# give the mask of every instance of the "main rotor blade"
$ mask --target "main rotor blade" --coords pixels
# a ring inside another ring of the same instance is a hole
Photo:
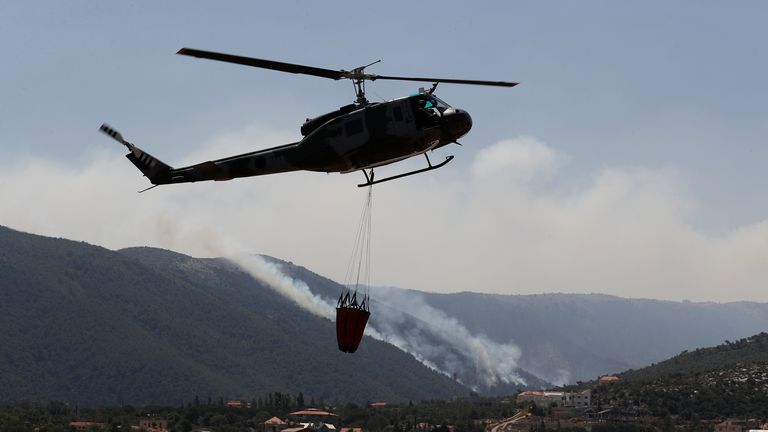
[[[481,85],[491,86],[508,87],[513,87],[519,84],[514,82],[494,81],[475,80],[453,79],[432,78],[414,77],[401,77],[395,76],[373,75],[369,78],[373,81],[381,79],[386,80],[418,81],[419,82],[434,82],[460,84]]]
[[[317,76],[337,80],[341,79],[344,72],[321,68],[255,58],[234,55],[188,48],[182,48],[176,54],[232,63],[255,67],[263,68],[298,74],[303,74]]]

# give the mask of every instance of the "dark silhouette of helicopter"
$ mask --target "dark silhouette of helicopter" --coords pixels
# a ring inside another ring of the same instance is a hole
[[[149,189],[160,185],[211,180],[221,181],[235,178],[280,173],[299,170],[347,173],[360,170],[365,174],[366,182],[357,186],[367,186],[440,168],[452,160],[454,156],[449,156],[441,163],[433,165],[426,152],[454,143],[471,129],[472,121],[468,112],[452,107],[435,95],[434,91],[439,83],[448,83],[512,87],[518,84],[510,82],[374,75],[365,73],[364,69],[380,61],[349,70],[334,70],[186,48],[182,48],[177,54],[293,73],[317,76],[336,80],[347,79],[352,81],[357,95],[355,102],[315,118],[309,119],[301,126],[302,139],[298,142],[180,168],[173,168],[125,140],[120,133],[105,124],[99,129],[127,147],[130,152],[125,156],[154,184]],[[429,90],[420,89],[418,94],[383,102],[369,102],[365,96],[365,81],[394,80],[428,82],[434,83]],[[427,159],[427,167],[374,181],[373,168],[397,162],[421,154]]]

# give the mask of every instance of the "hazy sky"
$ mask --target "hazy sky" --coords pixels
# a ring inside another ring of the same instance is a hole
[[[766,54],[768,4],[761,2],[662,1],[654,2],[606,1],[563,2],[390,2],[369,7],[357,2],[0,2],[0,203],[0,224],[27,231],[82,240],[112,248],[148,244],[204,257],[238,249],[269,254],[296,262],[335,279],[343,279],[365,191],[355,188],[362,175],[295,173],[217,183],[166,186],[138,195],[149,184],[124,157],[124,149],[96,131],[106,121],[131,141],[173,166],[297,141],[302,121],[353,101],[351,84],[183,57],[173,54],[184,46],[340,69],[384,60],[370,70],[374,73],[520,81],[515,89],[440,85],[440,97],[471,112],[475,126],[460,146],[441,150],[433,160],[452,153],[457,159],[441,170],[382,185],[374,193],[373,283],[436,291],[477,291],[507,293],[598,292],[635,297],[702,300],[768,300],[768,200],[764,191],[768,178],[768,58]],[[415,83],[375,82],[367,87],[370,99],[399,97],[417,90]],[[417,161],[383,169],[380,176],[419,166]]]

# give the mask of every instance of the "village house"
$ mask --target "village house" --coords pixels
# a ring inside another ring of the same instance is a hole
[[[337,432],[339,423],[339,418],[336,414],[323,410],[312,408],[305,409],[287,414],[287,421],[289,424],[281,429],[281,432]]]
[[[262,432],[280,432],[289,427],[288,423],[277,417],[272,417],[264,422],[262,425]]]
[[[293,423],[307,423],[316,424],[320,423],[338,425],[339,421],[338,415],[323,410],[312,408],[308,408],[303,410],[290,413],[287,416],[289,421]]]
[[[523,403],[529,402],[541,408],[558,407],[574,407],[579,408],[591,406],[591,390],[588,389],[580,392],[558,392],[536,391],[524,391],[517,395],[517,403]]]
[[[283,432],[336,432],[337,430],[333,424],[319,422],[317,423],[302,423],[294,424],[287,428],[283,429]]]
[[[248,407],[248,403],[240,400],[231,400],[227,401],[226,406],[232,408],[246,408]]]

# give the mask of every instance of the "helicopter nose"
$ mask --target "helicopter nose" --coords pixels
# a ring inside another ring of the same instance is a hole
[[[472,127],[472,120],[470,115],[465,110],[458,108],[453,108],[453,107],[445,110],[443,114],[443,119],[449,132],[454,139],[457,139],[465,135]]]

